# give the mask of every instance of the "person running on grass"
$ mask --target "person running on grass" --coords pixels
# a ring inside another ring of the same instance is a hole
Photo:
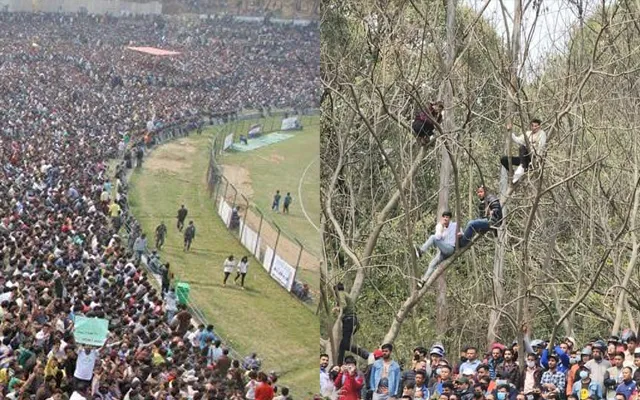
[[[184,235],[184,251],[189,251],[190,249],[191,244],[196,235],[196,229],[193,223],[193,221],[190,221],[188,226],[185,230]]]
[[[416,255],[419,258],[432,247],[436,247],[437,251],[436,255],[431,261],[426,271],[418,283],[418,287],[421,288],[439,264],[454,253],[456,244],[457,226],[457,222],[451,222],[452,213],[448,211],[443,211],[440,222],[436,225],[435,234],[430,236],[426,242],[421,247],[416,247]]]
[[[224,261],[223,266],[224,278],[223,282],[223,286],[226,286],[226,284],[230,274],[233,272],[236,266],[235,260],[233,255],[231,255]]]
[[[236,269],[237,273],[236,277],[234,278],[234,282],[237,283],[238,279],[241,278],[241,286],[244,291],[244,286],[245,278],[247,273],[248,265],[248,257],[244,256],[238,264]]]
[[[188,211],[183,204],[181,207],[178,211],[177,214],[177,227],[179,231],[183,231],[182,230],[184,226],[184,222],[188,214]]]

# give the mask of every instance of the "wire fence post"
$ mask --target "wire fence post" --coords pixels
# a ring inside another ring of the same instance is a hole
[[[297,259],[294,271],[293,282],[294,283],[295,283],[297,275],[298,275],[298,271],[300,263],[304,248],[303,244],[301,242],[294,238],[294,239],[300,247],[300,250]]]
[[[262,212],[256,207],[257,210],[260,214],[260,220],[257,234],[257,238],[255,247],[254,254],[257,258],[258,257],[258,253],[260,240],[261,234],[261,229],[263,224],[264,216]]]
[[[230,183],[229,182],[223,175],[224,182],[225,180],[226,182],[226,184],[224,194],[222,198],[223,201],[226,201],[228,188]]]
[[[281,230],[277,224],[273,223],[277,230],[278,231],[274,248],[270,264],[269,271],[269,275],[271,274],[276,255],[276,253],[278,246],[281,233]]]
[[[246,205],[245,207],[245,211],[242,223],[242,227],[240,231],[240,236],[239,236],[242,243],[242,240],[244,231],[246,228],[246,223],[247,215],[249,211],[249,201],[242,193],[241,196],[245,201]]]
[[[231,208],[233,208],[235,207],[238,193],[237,187],[236,189],[235,186],[231,185],[234,190],[235,193],[234,196]]]

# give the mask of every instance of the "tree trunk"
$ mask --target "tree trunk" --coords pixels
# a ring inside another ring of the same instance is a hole
[[[504,279],[504,261],[508,237],[506,219],[508,212],[506,202],[511,186],[509,179],[511,175],[500,165],[501,180],[501,193],[500,200],[503,205],[503,225],[498,232],[498,242],[495,250],[492,281],[493,293],[493,307],[490,312],[487,339],[489,345],[496,340],[496,331],[500,322],[500,307],[503,301],[504,293],[503,283]],[[519,90],[518,74],[520,46],[520,36],[522,16],[522,0],[515,1],[514,21],[511,39],[509,81],[508,91],[510,95],[507,105],[507,116],[510,122],[517,108],[517,98]],[[526,276],[521,269],[518,287],[518,315],[522,320],[522,311],[525,306],[525,300],[522,296],[526,281]],[[511,145],[511,132],[505,132],[505,139],[504,154],[509,156]],[[519,325],[524,321],[518,320]],[[522,360],[520,364],[526,364]]]
[[[623,313],[626,311],[627,305],[626,307],[627,288],[630,280],[635,269],[638,255],[639,244],[635,233],[636,225],[637,210],[640,205],[640,192],[636,192],[635,195],[629,222],[632,242],[632,250],[630,258],[627,265],[627,269],[624,276],[616,306],[614,323],[612,329],[612,334],[618,334],[623,317]],[[633,175],[633,182],[637,181],[639,173],[638,168],[639,157],[637,155],[637,141],[634,141],[634,154],[636,154],[635,159]]]
[[[457,0],[447,0],[447,17],[446,34],[447,38],[446,47],[446,57],[445,70],[443,76],[447,76],[441,87],[441,99],[444,103],[446,109],[450,110],[453,103],[453,94],[451,78],[451,72],[455,58],[455,30],[456,8]],[[443,211],[448,210],[449,189],[452,172],[451,160],[446,148],[443,145],[441,153],[441,162],[439,188],[438,211],[436,218],[439,219]],[[438,285],[438,294],[436,298],[436,331],[439,337],[445,335],[447,328],[447,304],[446,300],[447,286],[446,280],[444,274],[439,276]],[[444,113],[443,120],[443,127],[445,132],[449,133],[453,131],[454,122],[453,119],[453,110]],[[456,220],[461,216],[457,215]]]

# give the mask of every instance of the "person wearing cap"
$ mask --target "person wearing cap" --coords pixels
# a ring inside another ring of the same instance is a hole
[[[604,384],[605,374],[607,369],[611,367],[611,363],[603,357],[604,353],[606,350],[606,345],[602,340],[598,340],[593,343],[592,350],[592,359],[588,361],[585,365],[590,371],[591,380],[592,379],[600,384],[604,389]]]
[[[585,347],[581,351],[577,356],[573,359],[571,368],[567,374],[567,395],[572,394],[573,390],[573,386],[579,376],[579,371],[590,358],[591,353],[590,349]]]
[[[554,346],[553,352],[557,355],[558,359],[558,363],[557,368],[559,372],[566,373],[570,368],[570,358],[568,352],[568,346],[564,343]],[[547,366],[549,354],[549,349],[545,348],[542,352],[540,363],[543,368],[548,368]]]
[[[457,226],[457,222],[451,222],[452,214],[450,211],[443,211],[440,222],[436,225],[435,234],[430,236],[421,247],[415,246],[416,252],[416,256],[419,258],[426,252],[434,246],[437,250],[435,257],[431,260],[427,269],[418,283],[418,287],[421,288],[439,264],[454,253],[456,244]]]
[[[623,367],[622,372],[622,378],[619,384],[616,389],[616,394],[624,394],[627,399],[632,400],[636,400],[638,395],[638,388],[636,383],[633,379],[633,372],[631,367]]]
[[[456,393],[461,400],[474,400],[474,391],[471,386],[471,381],[467,376],[462,376],[455,380],[454,384],[456,388]]]
[[[469,346],[466,353],[467,361],[466,361],[460,365],[459,369],[461,372],[466,369],[476,371],[481,362],[477,357],[477,348],[473,347],[474,346]]]
[[[593,381],[590,376],[590,372],[588,368],[582,365],[579,370],[579,380],[573,384],[571,389],[571,393],[578,397],[579,400],[585,400],[590,397],[600,400],[604,398],[603,389],[601,385],[597,382]]]
[[[558,395],[565,393],[566,387],[566,377],[564,373],[560,372],[557,368],[559,357],[555,354],[551,354],[548,359],[548,368],[542,375],[540,383],[543,394],[547,395],[550,393],[554,393]]]
[[[371,369],[371,374],[369,382],[369,387],[372,392],[372,400],[389,400],[394,399],[400,388],[400,367],[398,363],[390,357],[394,347],[388,343],[382,345],[382,358],[375,361]]]

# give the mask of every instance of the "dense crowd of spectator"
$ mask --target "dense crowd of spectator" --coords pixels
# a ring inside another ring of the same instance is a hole
[[[127,147],[149,137],[144,131],[196,122],[202,115],[239,109],[316,105],[318,90],[317,29],[241,23],[226,19],[181,22],[156,18],[115,18],[75,15],[1,13],[0,18],[0,175],[0,320],[0,398],[19,399],[258,399],[272,399],[276,377],[262,372],[256,355],[234,361],[210,327],[197,326],[185,306],[176,303],[175,291],[157,289],[132,251],[131,236],[126,241],[119,217],[126,200],[125,167],[118,167],[115,177],[109,176],[107,160],[128,154]],[[79,316],[109,319],[109,335],[103,347],[97,348],[75,342],[73,321]],[[125,49],[126,44],[156,46],[182,52],[180,56],[168,59],[142,55]]]
[[[524,340],[526,355],[526,365],[520,365],[518,354],[520,350],[516,341],[507,344],[495,343],[486,350],[471,346],[463,347],[459,359],[448,358],[443,344],[437,343],[428,348],[415,347],[409,368],[403,370],[393,356],[393,345],[385,344],[371,353],[360,348],[352,347],[354,354],[366,360],[365,368],[358,369],[356,358],[352,355],[346,356],[342,365],[329,366],[329,357],[325,354],[320,355],[320,390],[325,397],[343,400],[369,399],[378,400],[404,399],[411,400],[637,400],[640,381],[640,348],[636,334],[628,329],[619,336],[612,336],[607,339],[593,338],[580,347],[573,337],[566,337],[553,346],[540,339],[531,340],[527,331]]]

